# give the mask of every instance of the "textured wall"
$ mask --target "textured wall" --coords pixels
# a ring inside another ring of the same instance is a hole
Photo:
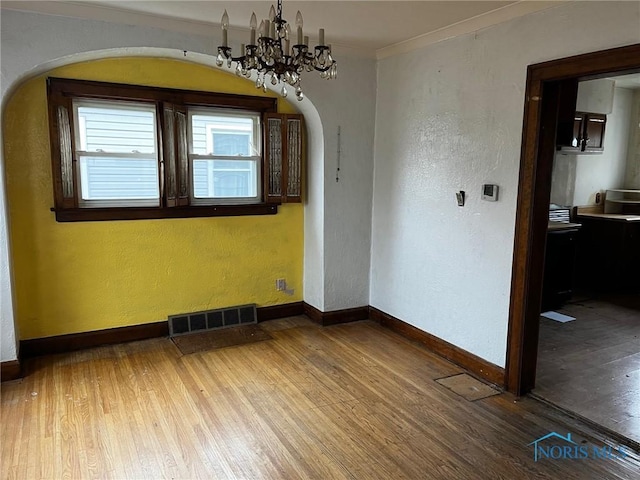
[[[555,155],[552,174],[551,192],[550,203],[563,206],[572,206],[576,184],[576,155],[572,154],[563,154],[558,151]]]
[[[381,60],[378,67],[371,275],[371,305],[502,367],[505,361],[513,245],[526,71],[527,64],[633,43],[640,41],[640,5],[636,2],[572,2],[565,5],[504,23],[473,34],[454,38],[417,51]],[[500,186],[500,200],[494,204],[480,200],[481,184],[494,182]],[[457,207],[454,193],[460,189],[469,193],[466,207]]]
[[[330,99],[330,101],[313,101],[323,121],[324,149],[324,160],[320,174],[323,179],[323,240],[324,256],[320,269],[323,273],[323,305],[317,307],[325,311],[369,305],[369,281],[371,230],[371,211],[373,188],[373,142],[375,127],[375,97],[376,93],[375,64],[370,59],[350,58],[339,64],[339,77],[331,82],[312,76],[305,79],[305,84],[313,94],[313,99]],[[305,301],[309,302],[315,290],[311,285],[307,286],[308,265],[305,257]],[[338,159],[338,125],[341,129],[339,182],[335,182]],[[311,232],[305,229],[305,247],[312,241]],[[309,215],[308,209],[305,213],[305,222]]]
[[[4,148],[18,322],[23,339],[108,328],[163,320],[170,314],[249,303],[265,305],[302,300],[303,205],[285,205],[276,216],[260,216],[68,223],[57,223],[49,209],[52,204],[52,192],[45,78],[41,76],[26,83],[9,100],[4,115]],[[251,83],[209,68],[173,60],[135,58],[94,61],[60,68],[49,73],[53,76],[256,95],[257,91]],[[292,297],[275,290],[275,278],[285,278],[295,293]],[[293,112],[292,106],[279,99],[280,111]]]

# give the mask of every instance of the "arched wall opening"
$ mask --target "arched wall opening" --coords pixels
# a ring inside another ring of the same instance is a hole
[[[153,69],[161,65],[165,86],[249,94],[257,94],[251,81],[240,79],[214,66],[211,56],[159,48],[119,48],[75,54],[46,62],[18,76],[2,94],[2,173],[7,192],[2,192],[2,209],[9,212],[2,220],[4,230],[0,242],[8,258],[0,280],[3,292],[2,361],[12,359],[11,342],[15,342],[13,315],[7,315],[6,297],[14,300],[15,317],[21,339],[31,338],[157,321],[169,314],[241,303],[276,304],[302,300],[307,221],[308,211],[313,216],[321,212],[323,199],[307,195],[304,206],[284,206],[274,220],[264,217],[166,220],[64,225],[56,224],[47,208],[51,206],[50,166],[41,160],[48,155],[48,138],[43,108],[42,84],[45,73],[123,83],[123,74],[154,83]],[[305,116],[308,134],[307,184],[315,180],[312,171],[322,172],[324,144],[320,117],[312,102],[307,98],[293,105]],[[285,276],[296,292],[293,297],[284,297],[273,288],[273,278]],[[166,65],[180,61],[192,73],[181,80]],[[204,272],[200,266],[220,260],[219,254],[231,259],[217,269]],[[33,158],[33,154],[40,159],[25,167],[17,168],[18,157]],[[25,104],[35,105],[39,113],[34,116],[20,110]],[[204,88],[203,82],[209,77],[216,80],[216,87]],[[146,298],[144,303],[126,302],[125,298]],[[250,238],[261,247],[252,252]],[[248,298],[237,295],[240,290],[249,291]],[[216,243],[216,249],[202,248],[208,243]],[[171,259],[177,244],[180,252]],[[185,284],[184,292],[173,287]],[[143,63],[154,64],[154,68],[145,68]],[[166,278],[164,283],[149,279]],[[210,280],[217,274],[221,282]],[[88,299],[77,304],[80,297]]]

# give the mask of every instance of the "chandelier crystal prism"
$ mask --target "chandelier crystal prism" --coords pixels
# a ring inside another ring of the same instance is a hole
[[[277,0],[277,9],[272,5],[267,19],[262,20],[259,26],[254,12],[250,20],[250,42],[241,46],[240,56],[234,57],[228,43],[229,16],[225,10],[221,20],[222,34],[222,45],[218,46],[216,64],[220,68],[225,62],[230,69],[234,61],[236,75],[250,78],[255,71],[257,74],[256,87],[266,92],[268,80],[274,87],[282,82],[281,96],[287,97],[286,83],[295,89],[296,98],[301,101],[304,97],[301,85],[301,76],[304,71],[311,72],[315,70],[320,72],[320,77],[329,80],[337,77],[337,64],[331,54],[331,45],[325,45],[324,29],[319,30],[319,43],[311,50],[309,46],[309,37],[303,35],[303,21],[301,11],[297,12],[295,23],[296,29],[296,43],[291,45],[292,30],[290,24],[282,18],[282,0]]]

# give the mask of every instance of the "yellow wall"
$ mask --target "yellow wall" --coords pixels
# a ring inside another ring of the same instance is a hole
[[[4,140],[8,202],[17,306],[17,319],[22,340],[166,320],[166,315],[250,303],[260,306],[300,301],[302,293],[303,205],[282,205],[277,215],[233,217],[57,223],[50,209],[53,204],[45,77],[51,76],[253,95],[261,95],[251,82],[203,66],[168,59],[128,58],[94,61],[62,67],[27,82],[12,96],[4,112]],[[293,296],[275,290],[276,278],[286,278],[289,288],[296,290]],[[279,111],[287,113],[295,111],[291,105],[279,98]]]

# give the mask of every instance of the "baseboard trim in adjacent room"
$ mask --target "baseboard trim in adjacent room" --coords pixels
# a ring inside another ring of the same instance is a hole
[[[395,332],[411,340],[416,341],[424,345],[430,350],[465,369],[470,373],[476,376],[500,387],[504,387],[505,372],[503,368],[487,361],[467,351],[445,341],[384,312],[373,307],[369,307],[369,311],[370,319]]]
[[[10,361],[0,362],[0,380],[3,382],[14,380],[21,378],[22,376],[21,366],[19,360],[14,360]]]
[[[313,321],[323,326],[328,326],[337,324],[346,323],[362,320],[365,320],[369,318],[369,307],[367,306],[345,309],[326,312],[321,311],[315,307],[305,302],[304,305],[304,313]]]

